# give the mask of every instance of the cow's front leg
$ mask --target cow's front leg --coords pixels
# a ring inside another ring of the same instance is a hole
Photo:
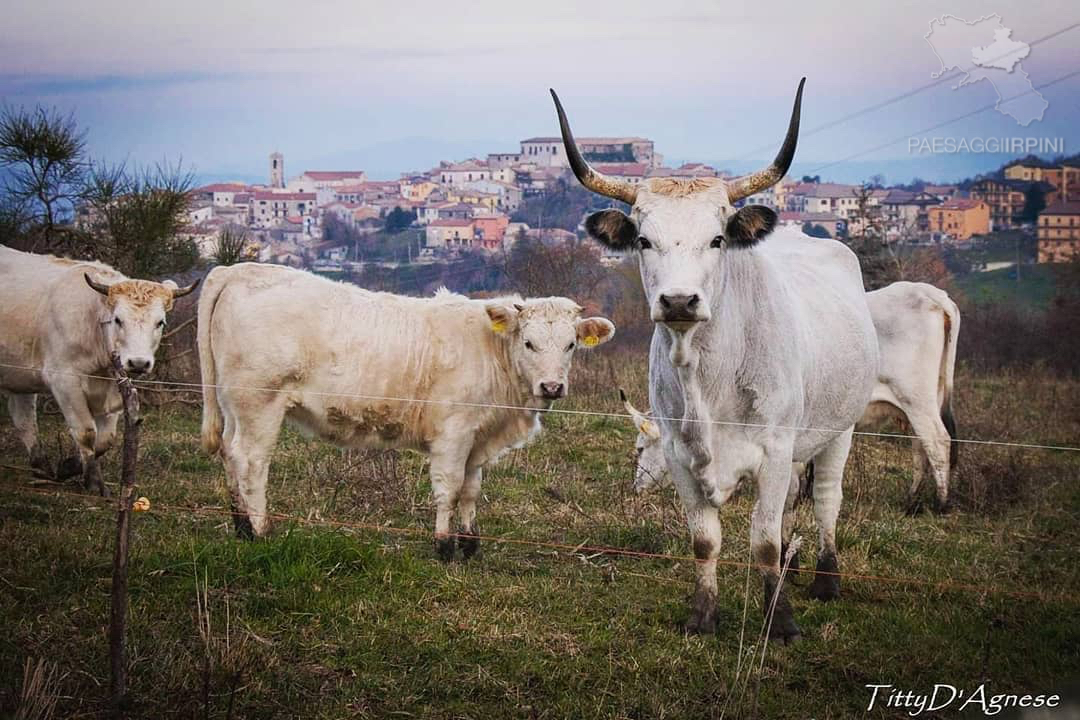
[[[99,458],[111,448],[116,439],[118,423],[123,411],[122,397],[115,383],[109,383],[104,388],[95,388],[96,392],[88,394],[88,403],[94,416],[96,430],[95,455]]]
[[[802,633],[794,621],[793,611],[781,580],[781,543],[783,518],[792,478],[791,450],[790,445],[783,448],[769,448],[757,478],[758,498],[751,517],[751,553],[763,577],[765,603],[764,610],[766,618],[772,617],[769,623],[769,638],[787,644],[796,641]]]
[[[439,449],[433,448],[431,456],[430,474],[433,497],[436,509],[435,537],[436,551],[441,561],[448,562],[453,559],[455,548],[455,537],[451,534],[450,521],[464,483],[465,475],[465,463],[468,452],[445,441]]]
[[[45,454],[38,443],[38,428],[36,411],[37,399],[37,394],[26,394],[22,395],[10,394],[8,398],[8,410],[17,434],[26,449],[31,467],[35,475],[41,477],[53,477],[53,472],[51,466]]]
[[[481,491],[482,473],[482,467],[476,467],[467,470],[464,477],[464,482],[457,501],[457,508],[459,523],[458,543],[464,559],[468,560],[476,554],[480,545],[478,528],[476,522],[476,504]]]
[[[676,463],[671,466],[672,478],[681,498],[689,527],[695,560],[695,589],[690,605],[690,616],[684,627],[687,633],[699,634],[716,632],[717,619],[717,585],[716,568],[721,546],[722,535],[718,508],[710,503],[704,494],[701,484],[688,468]]]
[[[818,456],[816,462],[816,477],[814,487],[814,510],[819,532],[819,551],[815,577],[809,591],[811,597],[824,601],[835,599],[840,596],[836,539],[836,524],[842,501],[842,476],[851,445],[853,427],[828,445]]]
[[[103,496],[108,496],[108,490],[104,484],[96,455],[97,432],[94,417],[89,407],[85,391],[76,379],[66,378],[52,384],[51,389],[63,414],[75,443],[82,472],[85,490],[92,492],[97,492]]]

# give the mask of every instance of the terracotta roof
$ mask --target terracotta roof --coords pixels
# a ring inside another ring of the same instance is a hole
[[[249,185],[238,183],[216,183],[197,188],[192,192],[201,193],[230,192],[245,192],[249,190]]]
[[[783,211],[778,214],[781,221],[798,222],[835,222],[839,220],[838,216],[831,213],[810,213]]]
[[[316,201],[316,193],[288,192],[256,191],[253,198],[258,201]]]
[[[302,174],[314,180],[323,180],[327,181],[342,180],[365,177],[365,171],[355,170],[353,171],[306,171]]]
[[[438,219],[429,223],[429,227],[467,227],[472,225],[473,220],[461,219]]]
[[[946,210],[967,210],[972,209],[980,205],[986,205],[982,201],[963,198],[954,198],[934,207]]]
[[[1045,208],[1039,215],[1080,215],[1080,202],[1065,202],[1059,201]]]
[[[627,163],[625,164],[605,164],[595,165],[594,169],[606,175],[643,177],[648,169],[646,165],[639,163]]]

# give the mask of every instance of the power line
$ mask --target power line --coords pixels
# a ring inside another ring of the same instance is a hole
[[[899,94],[821,124],[800,133],[800,139],[811,136],[905,100],[960,76],[974,69],[977,66],[973,65],[965,69],[947,70],[931,82],[911,89]],[[768,143],[726,160],[719,165],[727,165],[763,152],[775,150],[775,143]],[[1032,47],[1080,27],[1080,22],[1076,22],[1026,44]],[[1012,55],[1016,51],[1010,51],[987,61],[989,63]]]

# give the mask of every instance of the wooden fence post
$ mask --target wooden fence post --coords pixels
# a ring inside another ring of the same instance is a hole
[[[112,355],[112,362],[117,384],[123,400],[124,423],[121,480],[121,487],[118,496],[117,531],[114,554],[111,599],[110,636],[110,665],[111,671],[110,700],[114,716],[121,717],[127,704],[127,687],[125,642],[128,601],[128,565],[130,530],[130,519],[132,511],[139,437],[139,403],[136,389],[124,370],[117,355]]]

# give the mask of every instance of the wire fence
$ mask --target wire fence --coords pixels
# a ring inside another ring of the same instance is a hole
[[[866,573],[814,571],[821,574],[851,581],[911,587],[940,592],[963,592],[1080,606],[1080,594],[1021,590],[1001,586],[952,581],[938,581],[922,578],[890,576]],[[477,540],[489,543],[563,552],[579,558],[607,557],[664,561],[675,563],[698,563],[703,562],[691,555],[636,550],[623,547],[591,544],[586,541],[578,544],[521,538],[508,535],[495,535],[448,533],[446,537]],[[266,512],[266,518],[275,522],[293,523],[304,526],[360,531],[390,535],[429,539],[434,536],[430,529],[374,523],[309,517],[284,513]],[[228,518],[234,517],[234,510],[221,507],[152,502],[149,513]],[[718,558],[716,565],[736,569],[768,569],[772,567],[746,561]],[[15,485],[11,487],[22,493],[51,497],[70,494],[56,490]],[[617,571],[622,574],[678,584],[693,584],[680,579]],[[87,502],[104,508],[112,504],[107,498],[71,493]]]
[[[159,391],[200,392],[208,388],[220,391],[260,392],[278,394],[303,395],[383,402],[494,409],[574,416],[601,417],[632,420],[634,416],[624,412],[537,407],[498,403],[491,403],[359,393],[331,392],[290,388],[280,388],[227,384],[198,383],[161,380],[131,379],[137,387]],[[846,427],[841,429],[694,418],[683,418],[649,415],[650,420],[678,423],[690,423],[733,427],[841,434],[847,432]],[[997,446],[1023,449],[1072,452],[1080,452],[1080,446],[1059,445],[1039,442],[1023,442],[969,438],[953,438],[952,442],[975,445]],[[35,366],[0,363],[0,367],[45,374],[113,382],[112,376],[44,369]],[[918,435],[855,430],[855,436],[897,439],[920,440]]]

